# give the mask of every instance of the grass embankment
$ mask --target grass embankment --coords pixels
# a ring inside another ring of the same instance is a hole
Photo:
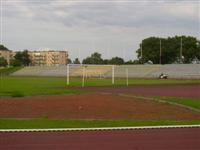
[[[14,72],[24,67],[10,67],[8,68],[2,68],[1,67],[0,72],[1,77],[3,75],[4,76],[9,75]]]
[[[165,120],[60,120],[40,119],[0,119],[0,129],[22,129],[41,128],[81,128],[100,127],[119,127],[138,126],[152,126],[171,125],[196,125],[200,124],[200,120],[192,121],[185,121]]]
[[[84,93],[82,92],[69,89],[66,88],[66,78],[62,77],[20,77],[2,76],[0,79],[0,96],[11,96],[15,97],[24,96],[45,95],[52,95],[71,94],[75,94]],[[129,82],[130,85],[143,85],[162,84],[199,84],[200,80],[169,80],[149,79],[130,79]],[[92,78],[94,79],[86,79],[85,86],[112,86],[111,79],[96,79]],[[70,87],[77,86],[81,86],[82,80],[81,78],[70,78]],[[116,79],[115,81],[115,85],[124,85],[126,84],[126,80],[124,79]]]
[[[199,98],[195,98],[179,97],[174,97],[158,96],[154,96],[153,99],[157,101],[165,101],[167,102],[179,104],[193,108],[198,109],[200,110],[200,100]]]

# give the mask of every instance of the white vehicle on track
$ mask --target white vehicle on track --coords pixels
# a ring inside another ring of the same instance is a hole
[[[159,76],[159,79],[167,79],[168,77],[168,75],[166,74],[161,73]]]

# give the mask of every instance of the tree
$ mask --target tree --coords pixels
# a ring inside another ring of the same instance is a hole
[[[4,57],[0,57],[0,67],[6,67],[8,65],[7,61]]]
[[[160,39],[156,37],[149,37],[151,38],[144,39],[142,42],[142,50],[143,48],[142,55],[142,59],[141,56],[141,50],[139,49],[137,50],[139,61],[144,62],[146,62],[150,60],[154,62],[152,63],[158,64],[159,62],[159,50],[160,44],[159,46],[160,40]]]
[[[75,58],[74,62],[73,60],[73,64],[80,64],[80,62],[78,58]]]
[[[109,59],[109,64],[113,64],[120,65],[124,64],[124,60],[122,58],[118,57],[113,57],[110,61]]]
[[[198,41],[195,37],[187,36],[189,37],[183,36],[182,39],[183,55],[185,64],[186,63],[191,63],[193,59],[198,58],[196,59],[200,59],[200,47],[199,49],[198,45],[200,42],[200,41]],[[176,37],[179,38],[181,37]]]
[[[67,59],[67,64],[71,64],[72,62],[70,58]]]
[[[195,57],[199,59],[200,59],[200,45],[199,47],[200,42],[197,38],[189,36],[174,36],[176,37],[160,38],[156,37],[152,37],[142,40],[142,45],[140,43],[140,47],[142,46],[142,58],[141,55],[141,49],[138,49],[137,52],[139,61],[143,63],[147,62],[150,60],[155,64],[161,63],[160,62],[160,39],[161,41],[161,60],[162,64],[169,64],[173,63],[177,61],[177,57],[180,61],[181,53],[180,55],[181,43],[181,38],[182,40],[182,55],[184,58],[184,63],[191,63],[192,61]]]
[[[27,66],[31,63],[30,57],[28,53],[28,50],[24,50],[23,52],[17,52],[15,56],[13,57],[17,60],[20,61],[22,65]]]
[[[104,64],[104,62],[102,58],[101,59],[101,54],[96,52],[92,54],[90,55],[92,56],[85,58],[87,59],[84,59],[82,63],[85,64]]]
[[[109,60],[108,59],[104,59],[103,62],[103,64],[109,64]]]
[[[7,50],[9,49],[4,46],[5,45],[0,45],[0,50]]]
[[[134,61],[130,60],[124,63],[129,65],[134,64],[140,64],[139,61],[140,60],[132,60]]]

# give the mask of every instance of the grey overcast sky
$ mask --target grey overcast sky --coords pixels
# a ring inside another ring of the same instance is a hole
[[[102,53],[104,58],[109,58],[115,56],[123,57],[127,60],[136,58],[135,51],[139,48],[139,44],[142,39],[152,36],[163,37],[178,35],[191,35],[200,38],[200,0],[1,0],[2,8],[2,32],[3,44],[7,47],[13,50],[21,50],[25,49],[34,50],[44,49],[67,50],[69,53],[70,58],[74,59],[76,57],[84,58],[95,51]]]

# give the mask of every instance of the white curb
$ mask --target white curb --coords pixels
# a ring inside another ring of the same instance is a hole
[[[158,129],[175,128],[200,128],[200,125],[170,125],[168,126],[148,126],[132,127],[110,127],[94,128],[57,128],[41,129],[0,129],[0,132],[54,132],[61,131],[59,132],[66,131],[95,131],[112,130],[133,130],[142,129],[140,130],[145,129]]]

